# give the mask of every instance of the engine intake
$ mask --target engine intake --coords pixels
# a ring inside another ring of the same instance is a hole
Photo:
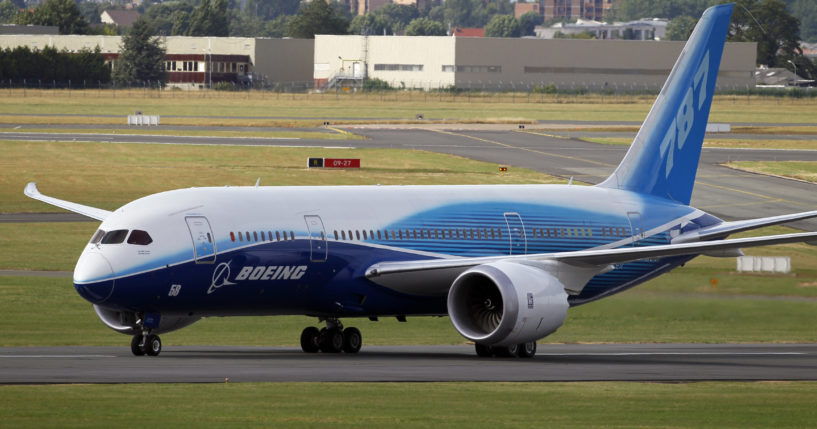
[[[462,273],[454,282],[449,291],[447,302],[449,315],[454,326],[461,335],[474,342],[488,345],[507,346],[541,339],[554,332],[561,326],[567,315],[568,301],[564,286],[555,276],[543,269],[518,263],[501,261],[477,266]]]

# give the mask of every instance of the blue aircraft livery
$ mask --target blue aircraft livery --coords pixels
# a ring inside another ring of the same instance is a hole
[[[534,356],[537,342],[563,325],[568,308],[615,294],[668,271],[701,254],[735,256],[742,247],[817,240],[816,232],[737,239],[726,238],[736,232],[817,216],[815,211],[728,223],[689,205],[732,7],[725,4],[708,9],[700,19],[623,161],[609,178],[597,186],[549,185],[445,186],[250,187],[192,188],[149,195],[111,212],[46,196],[31,182],[25,195],[103,221],[78,259],[73,280],[77,292],[92,304],[106,326],[130,336],[133,354],[159,355],[162,345],[158,334],[181,328],[209,316],[309,314],[326,327],[306,327],[300,335],[304,352],[359,352],[363,340],[359,329],[344,326],[339,319],[447,315],[458,332],[474,343],[478,356]]]

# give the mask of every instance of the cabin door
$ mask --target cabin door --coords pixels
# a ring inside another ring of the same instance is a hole
[[[518,213],[504,213],[504,215],[508,229],[508,231],[510,244],[509,255],[517,255],[526,254],[527,250],[525,228],[522,219]]]
[[[327,241],[324,226],[320,217],[316,215],[305,215],[304,218],[309,232],[310,240],[310,260],[313,262],[325,262],[327,258]]]
[[[634,240],[632,246],[635,247],[639,245],[638,242],[645,238],[645,233],[643,229],[642,222],[641,214],[638,212],[628,212],[627,214],[631,228],[631,235]]]
[[[215,262],[216,258],[216,250],[214,237],[208,220],[202,216],[189,216],[185,218],[191,237],[193,243],[195,264],[211,264]]]

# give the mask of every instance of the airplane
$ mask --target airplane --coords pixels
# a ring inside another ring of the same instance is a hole
[[[449,316],[454,328],[474,345],[478,357],[534,357],[537,341],[556,331],[565,321],[568,309],[619,293],[680,266],[699,255],[738,256],[741,248],[784,243],[817,241],[815,231],[729,240],[731,234],[786,222],[817,217],[817,211],[728,222],[689,205],[733,4],[707,8],[694,30],[625,157],[608,179],[595,186],[557,185],[398,186],[218,187],[181,189],[149,195],[111,212],[43,195],[32,182],[26,186],[26,196],[102,221],[78,259],[72,279],[78,294],[91,303],[105,326],[131,337],[132,354],[158,356],[163,348],[159,335],[187,326],[206,316],[307,315],[326,325],[305,327],[299,340],[304,353],[358,353],[363,342],[360,329],[344,326],[340,319],[421,316]]]

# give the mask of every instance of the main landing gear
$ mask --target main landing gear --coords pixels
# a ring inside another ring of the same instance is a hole
[[[300,340],[302,350],[307,353],[315,353],[319,351],[326,353],[337,353],[344,352],[353,354],[359,352],[362,345],[362,336],[360,332],[357,328],[352,327],[344,329],[340,321],[336,319],[326,319],[326,327],[321,329],[314,327],[307,327],[302,332]]]
[[[150,334],[148,330],[140,334],[134,335],[131,342],[131,350],[134,356],[140,356],[146,355],[150,356],[158,356],[162,349],[162,345],[160,337],[158,335]]]
[[[476,343],[475,346],[476,354],[480,357],[490,357],[494,356],[501,357],[510,357],[531,358],[535,356],[536,350],[536,342],[534,341],[508,346],[492,346]]]

